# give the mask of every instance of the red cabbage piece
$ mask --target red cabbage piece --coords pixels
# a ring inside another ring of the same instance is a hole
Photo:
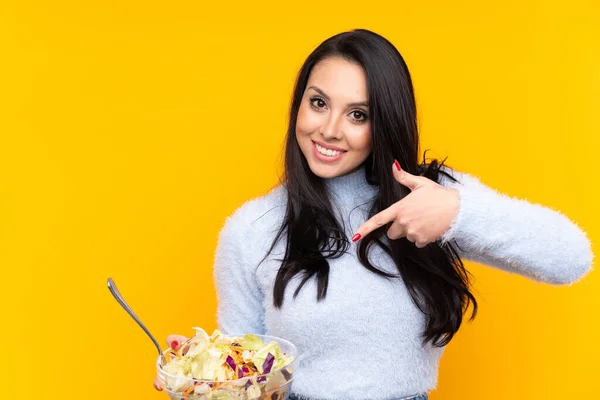
[[[238,379],[243,377],[244,374],[242,368],[238,368]]]
[[[231,356],[227,356],[226,363],[231,367],[233,371],[236,371],[236,365],[232,357]]]
[[[291,376],[292,376],[290,372],[289,373],[287,369],[282,369],[281,372],[282,374],[286,380],[290,380]]]
[[[271,371],[275,358],[271,353],[268,353],[263,364],[263,373],[267,374]]]

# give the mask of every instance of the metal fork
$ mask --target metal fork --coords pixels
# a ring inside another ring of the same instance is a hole
[[[109,290],[113,296],[117,301],[125,310],[137,323],[144,331],[153,342],[157,349],[160,357],[160,366],[166,365],[166,359],[157,340],[155,338],[137,316],[126,302],[120,293],[115,284],[112,278],[108,278],[107,284]]]

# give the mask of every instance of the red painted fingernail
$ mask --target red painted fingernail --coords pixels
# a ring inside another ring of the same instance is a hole
[[[171,347],[173,350],[178,349],[176,348],[180,345],[179,344],[177,340],[173,340],[171,343]]]
[[[401,171],[401,168],[399,163],[396,159],[394,162],[394,163],[398,171]]]
[[[359,233],[355,233],[357,234],[354,234],[352,238],[352,242],[355,242],[361,239],[362,235]]]

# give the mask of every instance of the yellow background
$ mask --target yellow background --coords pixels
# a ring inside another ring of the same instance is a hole
[[[0,11],[1,70],[0,145],[0,246],[2,323],[1,398],[166,399],[152,388],[155,348],[110,296],[105,279],[112,275],[126,299],[161,341],[170,333],[189,334],[195,324],[212,331],[216,306],[211,269],[217,233],[227,215],[246,200],[260,195],[276,183],[292,85],[303,60],[324,38],[360,26],[380,33],[397,45],[411,69],[417,93],[424,147],[456,168],[475,174],[497,190],[561,210],[586,230],[593,243],[600,240],[597,157],[600,146],[600,7],[596,0],[484,2],[480,1],[344,2],[294,2],[289,5],[180,2],[34,1],[4,2]],[[473,324],[465,324],[442,358],[439,386],[430,399],[528,399],[597,398],[600,387],[598,378],[600,282],[597,272],[575,286],[552,287],[470,263],[481,313]]]

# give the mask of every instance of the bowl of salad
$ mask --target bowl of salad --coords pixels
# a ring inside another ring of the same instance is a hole
[[[156,363],[158,378],[165,392],[174,400],[285,400],[289,395],[294,374],[298,364],[296,347],[290,342],[284,339],[266,335],[247,334],[226,336],[216,329],[210,337],[203,329],[195,327],[196,334],[180,345],[176,350],[168,349],[163,352],[163,356],[159,356]]]

